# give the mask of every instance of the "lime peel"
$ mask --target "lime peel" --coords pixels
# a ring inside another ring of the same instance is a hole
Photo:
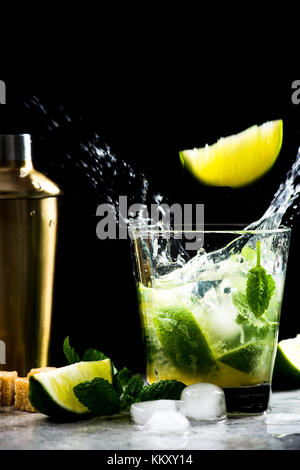
[[[41,372],[30,377],[29,390],[29,399],[33,407],[38,411],[49,416],[56,418],[64,417],[64,418],[81,415],[85,416],[90,414],[87,408],[80,403],[73,392],[73,388],[80,383],[99,377],[103,378],[112,384],[113,378],[112,365],[110,359],[106,359],[100,361],[80,362],[48,372]]]
[[[283,340],[278,344],[273,377],[273,387],[279,389],[300,388],[300,333],[295,338]]]

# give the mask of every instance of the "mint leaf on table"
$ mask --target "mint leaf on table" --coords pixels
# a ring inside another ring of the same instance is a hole
[[[105,379],[97,377],[92,380],[81,383],[75,386],[73,389],[75,395],[82,404],[87,407],[89,411],[98,416],[109,416],[120,412],[120,400],[112,384]]]
[[[140,401],[139,396],[144,386],[144,383],[142,377],[138,374],[130,378],[124,391],[121,397],[121,409],[124,410],[129,408],[131,404]]]
[[[271,298],[275,290],[276,285],[271,275],[267,274],[265,269],[260,265],[260,241],[257,244],[257,266],[249,271],[246,294],[248,303],[251,310],[257,318],[261,317],[268,308],[270,303]]]
[[[101,352],[95,349],[91,348],[88,348],[84,353],[82,359],[82,361],[86,361],[86,362],[102,360],[109,358],[106,356]]]
[[[139,401],[150,401],[166,399],[167,400],[180,400],[182,391],[186,386],[185,384],[176,380],[166,380],[164,381],[160,381],[152,384],[148,386],[144,386],[139,396]]]
[[[181,392],[187,386],[181,382],[174,380],[161,381],[148,386],[144,386],[144,382],[140,374],[132,376],[132,372],[125,367],[119,371],[113,365],[113,384],[106,380],[100,377],[96,377],[92,380],[83,382],[77,385],[73,389],[74,393],[77,398],[93,415],[102,416],[110,416],[129,409],[131,405],[136,402],[165,399],[176,400],[180,400]],[[63,345],[63,351],[70,365],[81,361],[80,358],[70,344],[69,336],[65,338]],[[103,353],[93,348],[89,348],[83,353],[82,360],[87,362],[108,359]]]
[[[73,389],[75,395],[82,404],[87,407],[90,412],[94,415],[101,416],[108,416],[116,414],[122,411],[128,410],[133,403],[144,401],[151,401],[164,399],[175,400],[180,400],[182,390],[187,386],[181,382],[174,380],[161,381],[145,387],[142,377],[138,374],[128,379],[129,370],[125,368],[119,372],[119,386],[123,382],[122,390],[124,390],[120,396],[120,391],[116,387],[106,380],[102,378],[98,378],[78,384]]]
[[[128,384],[128,383],[132,376],[132,372],[125,367],[119,371],[114,375],[113,384],[115,388],[118,395],[119,396],[123,395],[124,390]]]
[[[70,365],[75,363],[80,362],[80,358],[78,354],[75,352],[74,348],[71,347],[70,343],[69,336],[65,338],[63,345],[63,351],[67,360],[68,361]]]

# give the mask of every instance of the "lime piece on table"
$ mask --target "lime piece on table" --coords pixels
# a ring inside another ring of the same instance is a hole
[[[264,347],[261,343],[258,342],[254,343],[250,343],[242,346],[222,355],[221,357],[218,357],[218,361],[223,363],[232,368],[248,374],[255,368],[260,360],[261,355],[264,349]]]
[[[194,176],[207,185],[237,188],[250,184],[265,174],[274,164],[281,150],[283,137],[283,124],[282,120],[277,120],[264,123],[260,126],[256,125],[238,134],[223,138],[213,145],[198,149],[187,150],[180,152],[180,157],[183,165],[187,167]]]
[[[216,362],[204,336],[192,314],[188,309],[181,307],[170,307],[160,309],[153,314],[153,322],[160,342],[163,350],[168,358],[176,368],[190,373],[205,374],[212,370],[216,366]]]
[[[274,369],[273,380],[273,387],[278,389],[291,388],[300,388],[300,333],[296,338],[284,340],[279,343],[277,348],[277,352]]]
[[[80,403],[73,392],[73,388],[80,383],[94,379],[96,377],[100,377],[112,383],[113,379],[112,367],[110,359],[87,362],[80,362],[48,372],[42,372],[30,377],[29,392],[29,399],[33,407],[38,411],[53,418],[67,418],[84,417],[90,414],[87,408]]]

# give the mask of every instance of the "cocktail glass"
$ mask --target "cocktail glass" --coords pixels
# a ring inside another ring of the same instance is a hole
[[[187,385],[203,382],[216,384],[224,389],[228,416],[258,415],[268,411],[273,370],[277,347],[279,325],[284,289],[291,231],[284,227],[274,230],[262,230],[250,231],[235,227],[224,227],[206,226],[204,231],[165,231],[152,227],[131,229],[131,233],[141,321],[146,359],[146,374],[148,383],[164,380],[176,379]],[[199,242],[196,250],[184,250],[186,237],[190,240],[192,236]]]

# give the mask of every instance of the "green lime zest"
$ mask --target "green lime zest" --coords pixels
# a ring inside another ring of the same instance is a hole
[[[272,297],[274,293],[276,285],[271,275],[267,274],[266,270],[261,266],[261,243],[257,241],[257,263],[256,267],[250,270],[248,275],[247,286],[246,294],[248,303],[251,310],[257,318],[260,318],[268,308]]]

